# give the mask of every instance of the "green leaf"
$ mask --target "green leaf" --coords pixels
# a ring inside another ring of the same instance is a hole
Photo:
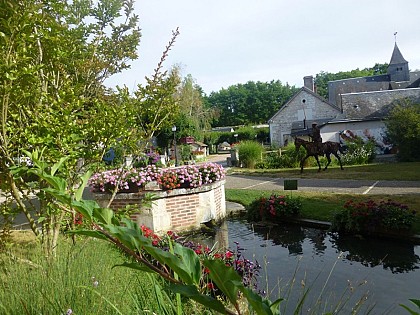
[[[47,181],[48,184],[54,188],[62,192],[65,192],[66,190],[67,184],[65,179],[56,176],[52,176],[48,174],[42,173],[36,173],[37,175],[46,181]]]
[[[83,200],[83,199],[79,201],[75,200],[71,200],[71,206],[77,210],[80,213],[87,219],[90,221],[93,221],[93,214],[95,209],[99,209],[100,208],[96,201],[94,200]]]
[[[418,299],[409,299],[409,301],[410,301],[416,305],[417,305],[417,306],[420,310],[420,300]]]
[[[65,161],[69,159],[69,156],[65,156],[65,157],[60,158],[60,160],[51,167],[51,175],[54,176],[57,171]]]
[[[83,195],[84,190],[88,183],[89,178],[91,177],[92,173],[93,172],[89,171],[79,178],[83,181],[76,191],[75,195],[75,199],[76,201],[80,201]]]
[[[196,301],[202,305],[219,312],[226,315],[226,309],[220,301],[215,299],[210,296],[199,293],[197,289],[194,285],[186,285],[170,284],[169,286],[170,290],[174,292],[182,295]]]
[[[238,297],[238,290],[242,287],[237,285],[238,283],[242,283],[242,280],[240,276],[232,267],[226,266],[222,260],[211,260],[207,259],[203,261],[203,265],[210,270],[209,276],[214,282],[218,288],[222,291],[232,304],[236,304]]]
[[[243,287],[242,291],[248,302],[251,306],[254,311],[259,315],[275,315],[280,314],[279,307],[278,307],[280,303],[283,299],[279,299],[272,303],[271,304],[269,300],[265,299],[261,296],[250,289]],[[236,285],[240,285],[238,282]]]
[[[201,277],[202,271],[199,258],[197,254],[191,249],[181,245],[182,244],[176,243],[174,245],[174,253],[180,257],[183,261],[185,267],[185,271],[189,273],[193,282],[193,284],[198,285],[200,281]]]
[[[94,211],[95,215],[93,216],[100,221],[98,222],[108,225],[112,223],[113,222],[111,222],[114,215],[114,211],[108,208],[98,208],[94,209]]]

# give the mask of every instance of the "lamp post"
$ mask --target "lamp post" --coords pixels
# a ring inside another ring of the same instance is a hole
[[[177,148],[176,139],[176,128],[175,124],[172,128],[172,131],[174,135],[174,143],[175,159],[175,165],[177,168],[178,164]]]

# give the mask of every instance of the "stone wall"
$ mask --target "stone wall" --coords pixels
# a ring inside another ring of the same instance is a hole
[[[154,191],[144,191],[137,193],[119,193],[113,201],[111,208],[116,211],[130,205],[138,208],[140,210],[130,217],[140,225],[144,225],[150,228],[156,233],[163,233],[170,230],[179,232],[182,231],[199,229],[201,224],[213,220],[218,221],[224,218],[226,214],[225,189],[224,191],[225,180],[220,181],[197,188],[189,189],[176,189],[169,191],[156,190]],[[110,195],[103,193],[93,194],[100,206],[105,207],[109,201]],[[151,206],[147,208],[141,205],[145,193],[152,193],[156,198]]]

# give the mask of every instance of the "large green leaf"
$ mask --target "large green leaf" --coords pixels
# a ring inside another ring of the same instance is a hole
[[[193,282],[193,284],[198,285],[200,281],[202,273],[202,270],[199,258],[197,254],[191,249],[181,245],[182,244],[176,243],[174,245],[174,253],[179,256],[182,260],[184,264],[185,268],[185,271],[189,273]]]
[[[238,297],[238,291],[241,287],[236,284],[242,282],[240,275],[231,267],[226,265],[222,260],[211,260],[207,259],[203,261],[204,266],[210,270],[209,276],[214,282],[219,289],[220,289],[233,305],[237,305],[236,304]]]
[[[169,289],[175,293],[178,293],[184,296],[194,300],[203,305],[211,309],[219,312],[226,315],[226,310],[222,303],[218,300],[213,298],[210,296],[199,293],[196,286],[192,285],[184,285],[170,284]]]
[[[107,225],[111,224],[114,214],[113,210],[112,210],[108,208],[102,208],[98,207],[98,208],[91,209],[94,211],[94,217],[101,223]]]

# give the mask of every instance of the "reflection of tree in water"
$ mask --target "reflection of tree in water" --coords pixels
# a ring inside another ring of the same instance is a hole
[[[283,247],[288,249],[290,255],[299,255],[303,254],[302,244],[305,238],[305,232],[303,227],[296,225],[291,224],[287,225],[277,224],[279,225],[273,225],[268,227],[259,225],[254,226],[254,232],[262,236],[266,240],[271,240],[275,245],[279,245]]]
[[[332,241],[335,248],[339,251],[344,253],[346,259],[353,261],[360,262],[363,266],[372,267],[382,265],[384,269],[389,270],[393,273],[398,273],[409,272],[420,268],[420,257],[414,253],[414,244],[406,242],[400,242],[393,240],[389,240],[374,238],[368,238],[364,239],[348,236],[340,236],[337,234],[332,234]]]
[[[327,247],[325,244],[325,238],[327,234],[328,233],[324,230],[312,228],[307,228],[306,231],[306,236],[311,242],[314,245],[315,253],[318,254],[324,253],[325,249],[327,249]]]

